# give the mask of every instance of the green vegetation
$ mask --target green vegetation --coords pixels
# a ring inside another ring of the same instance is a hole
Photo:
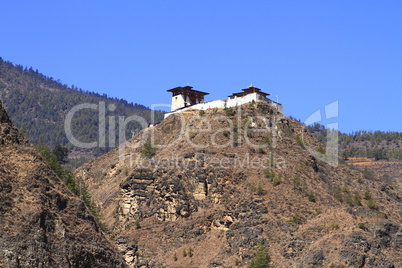
[[[347,191],[344,195],[344,200],[346,204],[353,205],[353,202],[351,194],[348,192]]]
[[[361,203],[361,199],[360,194],[356,191],[355,190],[354,194],[352,202],[353,200],[353,204],[360,206],[362,205]]]
[[[182,254],[183,257],[187,257],[187,252],[184,248]]]
[[[271,183],[275,186],[280,184],[282,183],[282,179],[280,175],[276,175],[274,171],[271,169],[266,169],[264,173],[265,177],[270,179]]]
[[[359,229],[366,230],[366,225],[365,227],[364,223],[359,223],[357,226]]]
[[[291,223],[298,224],[302,224],[304,222],[303,218],[298,214],[300,213],[295,213],[295,215],[294,213],[288,221]]]
[[[234,141],[233,145],[236,147],[238,146],[240,141],[239,138],[239,130],[240,128],[238,124],[236,123],[233,124],[232,133],[231,132],[233,140]]]
[[[134,227],[135,225],[136,229],[140,229],[141,228],[140,221],[138,219],[134,222]]]
[[[269,146],[271,146],[271,140],[269,136],[265,136],[263,139],[263,143]]]
[[[257,112],[261,114],[268,114],[270,113],[270,109],[269,107],[265,105],[257,104]]]
[[[343,199],[342,189],[339,187],[335,187],[333,191],[333,195],[335,198],[336,199],[341,202],[345,201]]]
[[[116,237],[116,234],[114,233],[110,233],[110,239],[114,241]]]
[[[188,256],[191,258],[193,256],[193,252],[191,246],[188,251]]]
[[[338,187],[334,187],[333,191],[333,195],[335,198],[336,199],[341,202],[345,202],[346,204],[359,206],[363,205],[361,203],[361,197],[359,193],[360,192],[354,191],[353,196],[352,194],[349,190],[348,186],[345,184],[342,188]]]
[[[314,192],[310,191],[308,195],[308,200],[312,202],[316,202],[316,198]]]
[[[0,58],[0,96],[9,114],[15,125],[23,130],[33,144],[38,144],[41,136],[43,142],[53,148],[59,144],[68,148],[73,149],[67,138],[64,129],[64,121],[68,112],[77,105],[86,103],[104,106],[106,119],[105,133],[107,142],[110,129],[108,117],[114,117],[118,128],[118,116],[128,117],[134,115],[144,118],[147,123],[151,122],[152,111],[145,106],[128,102],[122,99],[109,97],[105,94],[100,94],[83,90],[74,86],[70,87],[60,81],[42,74],[32,68],[25,68],[20,65],[15,65]],[[90,109],[86,108],[76,112],[72,121],[72,133],[76,139],[82,142],[88,142],[99,141],[99,109]],[[134,121],[126,123],[125,134],[127,139],[145,127]],[[111,143],[102,148],[88,149],[97,156],[104,153],[119,143],[118,130],[116,136]],[[163,112],[157,111],[154,114],[156,123],[163,119]]]
[[[320,146],[317,151],[319,152],[317,153],[324,154],[325,154],[326,151],[324,147]]]
[[[253,194],[261,195],[265,194],[265,191],[264,191],[262,182],[258,182],[257,184],[253,183],[250,184],[249,187],[250,192],[255,193]]]
[[[235,113],[235,109],[232,107],[227,107],[229,108],[225,108],[225,115],[228,116],[233,116]]]
[[[249,268],[265,268],[269,267],[271,260],[269,253],[269,249],[263,244],[261,243],[257,250],[256,254],[255,255],[252,259],[250,263]]]
[[[273,176],[275,177],[271,178],[271,182],[274,186],[278,185],[282,183],[282,178],[279,176]]]
[[[275,175],[274,171],[270,169],[266,169],[264,173],[265,177],[271,179],[274,177],[275,177]]]
[[[141,157],[144,158],[152,158],[156,153],[157,147],[153,146],[152,146],[151,142],[147,141],[143,146],[141,153]]]
[[[239,266],[240,262],[238,259],[235,259],[235,266]]]
[[[369,190],[367,189],[366,188],[364,195],[364,197],[362,197],[366,200],[368,200],[372,199],[372,196]]]
[[[373,198],[368,188],[366,188],[366,189],[363,196],[364,199],[367,200],[367,205],[370,209],[374,209],[377,210],[378,208],[378,206],[376,202]],[[361,205],[361,200],[359,197],[359,199]]]
[[[270,180],[274,186],[278,185],[282,183],[282,179],[280,175],[276,175],[274,171],[270,169],[266,169],[268,170],[265,170],[265,177],[270,179]]]
[[[177,261],[178,260],[177,255],[175,252],[173,257],[174,261]]]
[[[36,146],[37,152],[41,155],[43,159],[55,173],[66,185],[70,190],[72,192],[80,198],[89,210],[101,228],[106,231],[106,227],[100,220],[100,215],[99,210],[94,202],[92,202],[89,194],[86,187],[83,183],[76,181],[70,169],[62,165],[66,159],[68,154],[68,150],[60,145],[58,145],[52,150],[49,145],[44,144],[41,142]]]
[[[330,223],[325,226],[325,230],[328,232],[332,231],[333,230],[339,229],[339,224],[332,220]]]
[[[371,209],[376,210],[378,209],[378,205],[377,205],[375,200],[371,198],[371,200],[370,198],[367,202],[367,206]]]
[[[199,114],[201,117],[205,115],[205,111],[203,110],[199,110]]]
[[[29,135],[25,127],[25,124],[22,124],[21,128],[20,126],[20,131],[23,136],[28,139],[29,139]]]
[[[297,136],[296,139],[297,144],[298,144],[303,147],[304,145],[303,139],[299,136]]]
[[[64,164],[66,163],[66,159],[68,158],[69,150],[68,148],[62,146],[62,145],[59,144],[55,146],[53,150],[53,153],[56,157],[59,162],[59,163]]]

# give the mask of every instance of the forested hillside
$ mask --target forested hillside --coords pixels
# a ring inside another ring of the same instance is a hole
[[[398,132],[368,131],[357,131],[349,134],[338,132],[339,142],[339,149],[342,157],[346,158],[351,157],[368,157],[376,159],[374,160],[387,159],[398,159],[402,160],[402,133]],[[315,137],[323,143],[326,143],[326,133],[327,131],[323,125],[319,124],[315,124],[311,126],[307,126],[307,130]]]
[[[28,134],[30,142],[37,144],[41,141],[53,147],[58,144],[66,146],[70,149],[97,155],[107,151],[119,143],[119,116],[126,118],[132,115],[136,115],[144,118],[146,122],[151,122],[152,117],[150,109],[142,105],[128,102],[122,99],[112,98],[92,92],[84,91],[73,86],[69,87],[60,81],[42,74],[37,70],[19,65],[15,65],[0,58],[0,97],[15,125]],[[67,139],[64,128],[64,120],[69,111],[78,104],[86,103],[98,105],[105,102],[106,121],[105,131],[99,134],[99,109],[82,109],[74,115],[72,122],[72,132],[75,138],[82,142],[88,142],[99,141],[99,135],[105,136],[106,144],[103,146],[84,151],[74,147]],[[139,123],[129,122],[125,128],[126,137],[130,138],[142,128]],[[109,120],[113,116],[116,123],[115,134],[109,144]],[[154,114],[154,121],[158,122],[162,120],[163,112],[157,111]]]

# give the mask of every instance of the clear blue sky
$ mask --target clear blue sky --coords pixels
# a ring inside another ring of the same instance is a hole
[[[207,100],[222,99],[251,83],[276,97],[284,104],[285,114],[304,120],[315,111],[334,101],[339,100],[339,116],[337,120],[341,131],[347,132],[363,129],[369,130],[402,131],[401,117],[402,113],[402,1],[262,1],[212,1],[208,0],[196,1],[133,1],[91,1],[87,0],[51,1],[12,0],[0,2],[0,57],[11,62],[34,68],[67,84],[149,106],[153,103],[170,103],[170,96],[165,90],[190,83],[195,89],[210,92]]]

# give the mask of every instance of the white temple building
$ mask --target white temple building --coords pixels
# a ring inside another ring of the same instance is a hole
[[[165,118],[171,114],[185,111],[189,109],[205,110],[214,108],[218,108],[222,109],[226,108],[239,106],[253,101],[264,101],[270,104],[274,108],[283,113],[283,108],[281,104],[277,102],[271,100],[266,96],[271,95],[262,91],[258,88],[251,85],[247,88],[242,90],[242,92],[234,93],[229,96],[227,100],[218,100],[207,102],[204,101],[204,96],[210,94],[202,91],[193,90],[191,86],[178,87],[168,90],[168,92],[172,92],[172,99],[171,112],[165,114]]]

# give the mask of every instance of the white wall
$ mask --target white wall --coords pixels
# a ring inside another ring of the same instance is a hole
[[[181,107],[184,107],[185,106],[185,102],[184,97],[183,95],[175,95],[177,96],[173,96],[172,99],[171,111],[174,111]]]

